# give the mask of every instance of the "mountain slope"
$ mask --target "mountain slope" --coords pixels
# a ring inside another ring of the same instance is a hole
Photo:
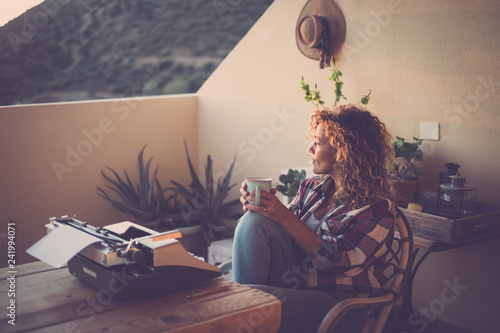
[[[0,28],[0,105],[48,102],[101,98],[195,92],[224,58],[246,33],[272,2],[271,0],[210,0],[48,0]]]

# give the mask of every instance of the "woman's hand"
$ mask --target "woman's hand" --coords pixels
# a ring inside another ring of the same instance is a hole
[[[251,191],[253,192],[251,193],[247,191],[247,186],[245,181],[243,181],[240,188],[240,193],[243,195],[240,197],[240,201],[243,205],[243,210],[246,211],[251,210],[246,206],[249,205],[256,207],[260,207],[261,206],[254,205],[249,202],[250,201],[256,202],[255,201],[255,191]],[[277,191],[275,188],[271,188],[271,193],[274,195]],[[253,211],[257,211],[259,210],[253,209],[252,208]],[[265,191],[261,191],[261,193],[263,192]],[[270,192],[265,192],[268,193]]]
[[[275,195],[277,191],[275,188],[272,188],[270,193],[261,189],[260,194],[260,205],[255,205],[249,202],[251,201],[255,201],[255,190],[250,193],[247,191],[246,182],[243,182],[239,192],[243,195],[240,199],[243,205],[243,211],[253,211],[271,219],[281,224],[287,217],[290,218],[290,216],[295,217],[288,209],[287,207],[283,205],[279,199]]]
[[[249,193],[245,182],[243,182],[239,192],[242,194],[240,201],[242,202],[244,211],[253,211],[271,219],[283,226],[286,231],[304,250],[309,256],[314,256],[317,251],[318,246],[321,244],[321,237],[313,231],[306,225],[285,206],[283,205],[275,195],[277,189],[273,188],[270,192],[260,190],[260,201],[261,205],[252,205],[249,201],[255,201],[255,193]]]

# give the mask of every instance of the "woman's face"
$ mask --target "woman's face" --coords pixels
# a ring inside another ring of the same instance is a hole
[[[324,134],[323,123],[320,123],[316,129],[314,136],[314,140],[313,144],[309,147],[308,151],[312,154],[312,160],[313,172],[316,174],[333,174],[333,168],[336,161],[336,153],[328,141]]]

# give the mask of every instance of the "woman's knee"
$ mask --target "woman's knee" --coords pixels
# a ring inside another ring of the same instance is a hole
[[[255,232],[260,233],[266,233],[266,234],[278,232],[283,232],[282,228],[279,224],[272,220],[260,214],[253,212],[249,211],[242,216],[239,220],[237,224],[236,233],[243,232],[248,235],[248,233],[254,234]]]
[[[242,223],[246,224],[247,223],[263,223],[267,220],[269,220],[269,219],[260,214],[251,211],[247,211],[238,221],[238,225]]]

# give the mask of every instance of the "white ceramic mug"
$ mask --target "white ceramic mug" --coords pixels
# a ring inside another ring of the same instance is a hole
[[[260,191],[262,190],[266,191],[271,192],[271,188],[272,178],[256,177],[249,177],[251,178],[246,178],[245,181],[247,186],[247,190],[250,194],[254,189],[255,191],[255,201],[248,201],[252,204],[256,205],[260,205]]]

